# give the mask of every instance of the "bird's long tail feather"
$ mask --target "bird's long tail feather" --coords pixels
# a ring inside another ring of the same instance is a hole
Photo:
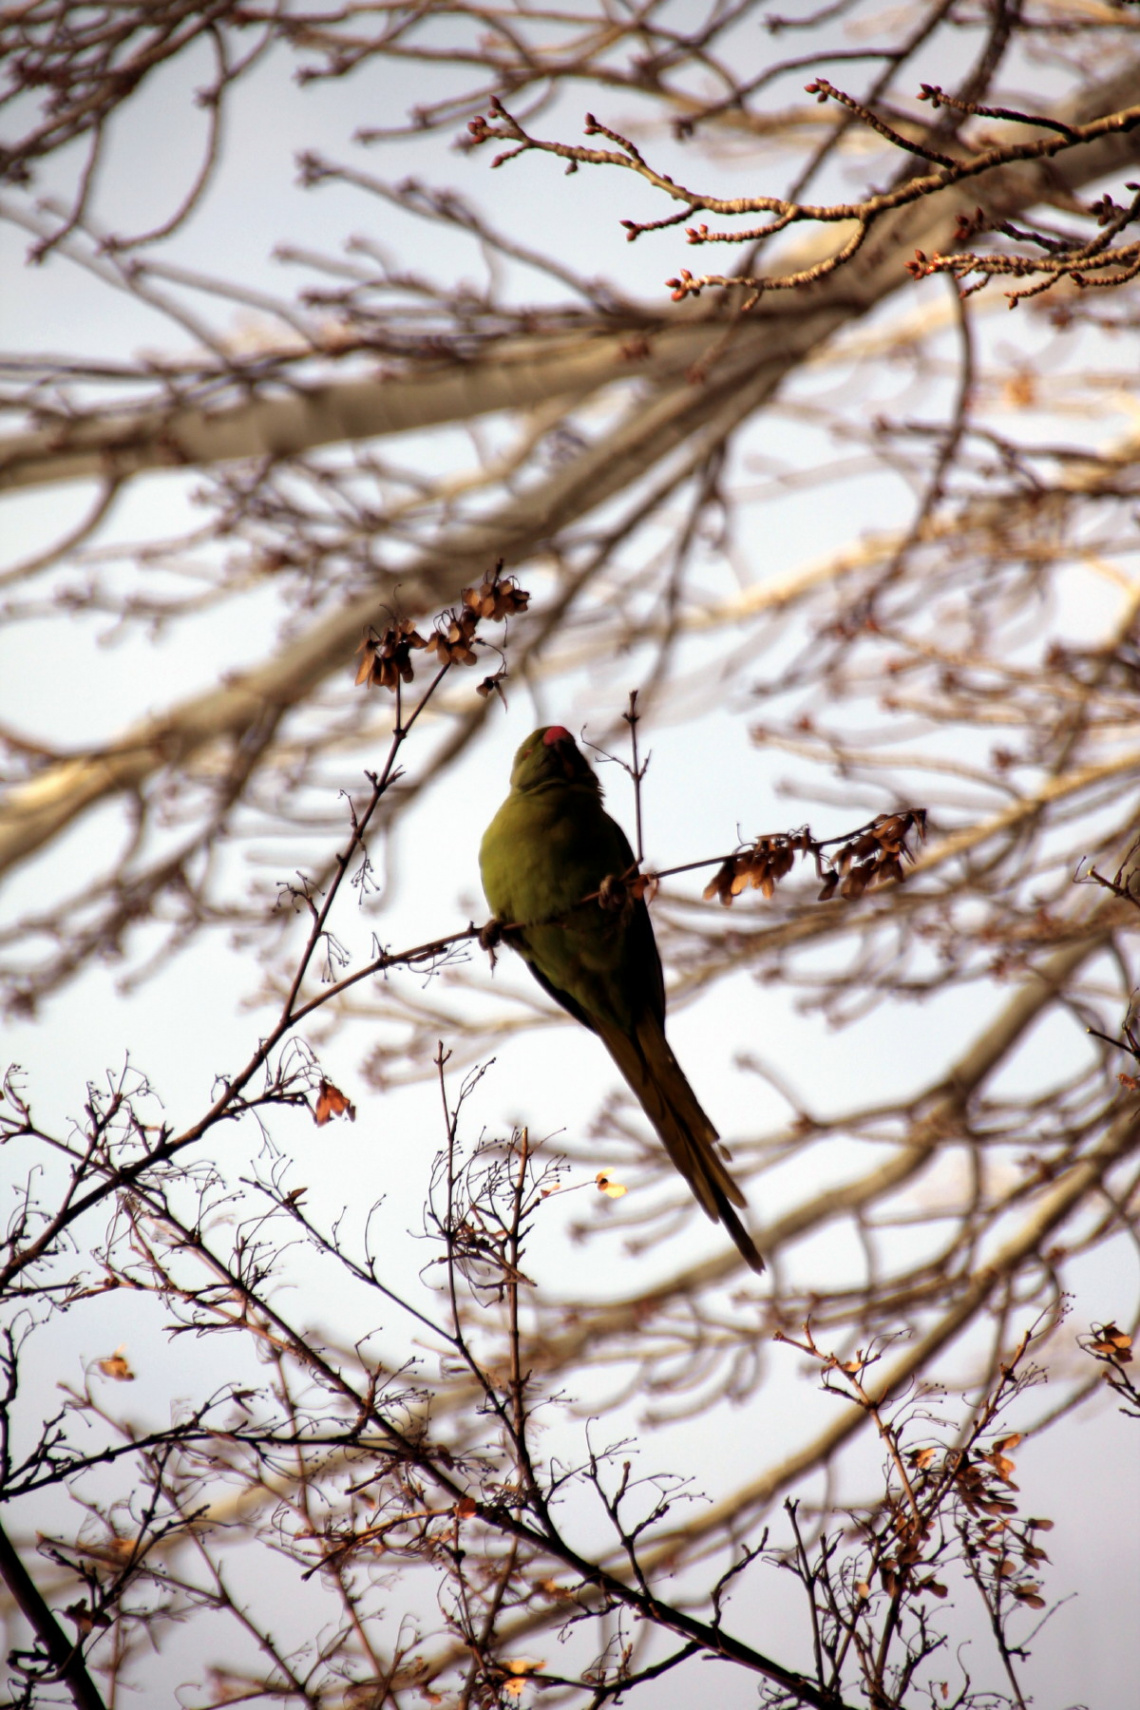
[[[601,1038],[666,1148],[671,1159],[710,1218],[723,1224],[747,1264],[756,1272],[764,1271],[764,1262],[735,1208],[746,1206],[746,1200],[717,1152],[718,1133],[699,1103],[667,1041],[657,1016],[646,1014],[632,1035],[604,1025],[598,1028]]]

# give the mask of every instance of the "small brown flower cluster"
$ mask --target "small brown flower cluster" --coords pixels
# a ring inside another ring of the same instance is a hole
[[[925,811],[917,809],[881,816],[846,840],[816,841],[808,828],[794,833],[761,836],[751,847],[725,861],[702,893],[706,901],[714,897],[727,907],[747,888],[759,889],[770,900],[778,883],[792,870],[797,854],[813,855],[823,884],[818,900],[828,900],[837,893],[850,901],[858,898],[870,887],[904,880],[904,860],[914,860],[907,840],[913,831],[921,840],[925,834]],[[826,844],[843,842],[834,856],[824,855]]]
[[[1121,1364],[1132,1362],[1133,1339],[1129,1334],[1119,1329],[1114,1322],[1095,1328],[1089,1350],[1094,1354]]]
[[[1096,1360],[1102,1368],[1102,1376],[1121,1402],[1120,1411],[1128,1417],[1140,1420],[1140,1387],[1135,1376],[1124,1368],[1133,1362],[1133,1338],[1128,1332],[1121,1330],[1113,1321],[1103,1325],[1093,1324],[1091,1338],[1079,1338],[1079,1345]]]
[[[411,683],[415,675],[410,653],[415,649],[433,653],[441,666],[478,663],[473,645],[480,620],[499,621],[528,609],[529,597],[513,577],[501,578],[501,563],[476,587],[462,589],[462,609],[445,613],[428,640],[421,636],[410,619],[403,619],[380,635],[368,635],[356,650],[363,656],[354,682],[396,690],[400,683]],[[502,670],[479,685],[479,694],[488,695],[497,687],[504,674]]]
[[[893,882],[901,883],[905,879],[904,861],[913,861],[914,856],[908,840],[912,831],[920,842],[925,838],[926,814],[922,808],[878,817],[866,829],[844,844],[830,860],[827,871],[817,855],[817,862],[823,882],[818,900],[827,900],[837,893],[847,900],[857,900],[867,889]]]
[[[469,610],[463,610],[457,614],[445,616],[437,626],[427,645],[429,651],[436,653],[440,665],[449,664],[473,665],[478,661],[472,645],[479,618]]]
[[[416,630],[412,620],[403,620],[385,631],[382,636],[369,635],[363,639],[357,650],[362,656],[355,680],[356,685],[366,683],[394,690],[400,681],[410,683],[415,675],[409,654],[414,649],[424,649],[429,645]]]
[[[1001,1582],[1007,1595],[1033,1609],[1045,1608],[1040,1585],[1032,1576],[1050,1558],[1034,1540],[1034,1532],[1052,1529],[1052,1520],[1035,1518],[1016,1522],[1017,1505],[1008,1493],[1019,1489],[1010,1476],[1016,1466],[1008,1453],[1023,1440],[1017,1432],[999,1440],[992,1451],[971,1457],[964,1455],[955,1475],[955,1488],[966,1510],[978,1524],[973,1536],[966,1545],[969,1557],[985,1565],[995,1582]]]
[[[520,587],[514,577],[501,578],[500,566],[476,588],[462,589],[463,604],[476,618],[497,621],[526,612],[531,595]]]
[[[724,862],[703,892],[704,899],[709,900],[715,895],[724,906],[728,906],[748,887],[761,889],[766,899],[772,898],[777,883],[791,871],[797,853],[810,853],[814,847],[810,832],[806,830],[799,833],[762,836],[748,849]]]
[[[1039,1581],[1033,1577],[1049,1556],[1036,1542],[1034,1533],[1051,1529],[1052,1521],[1036,1518],[1019,1521],[1014,1496],[1018,1489],[1011,1476],[1016,1467],[1010,1453],[1023,1439],[1015,1432],[999,1439],[991,1450],[945,1454],[931,1446],[909,1452],[906,1458],[911,1468],[911,1494],[924,1511],[926,1489],[935,1490],[947,1476],[967,1518],[960,1527],[971,1569],[1002,1588],[1002,1594],[1036,1610],[1045,1606]],[[884,1588],[893,1596],[899,1588],[902,1570],[920,1568],[931,1537],[930,1515],[910,1505],[900,1503],[894,1526],[900,1545],[880,1568]],[[914,1589],[945,1598],[948,1589],[931,1575],[914,1581]],[[855,1587],[863,1597],[870,1596],[870,1584]]]

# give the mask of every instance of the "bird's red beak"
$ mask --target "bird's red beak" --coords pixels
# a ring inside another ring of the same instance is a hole
[[[564,726],[552,726],[547,729],[543,738],[543,744],[557,755],[566,779],[571,780],[579,775],[579,756],[573,736]]]

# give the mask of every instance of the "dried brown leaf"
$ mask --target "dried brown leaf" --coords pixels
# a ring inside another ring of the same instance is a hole
[[[324,1126],[332,1117],[347,1114],[350,1121],[355,1121],[356,1112],[355,1107],[343,1092],[332,1083],[322,1077],[314,1110],[315,1121],[318,1126]]]
[[[135,1375],[125,1356],[125,1345],[121,1345],[113,1354],[96,1362],[97,1367],[105,1376],[119,1382],[130,1382],[135,1380]]]

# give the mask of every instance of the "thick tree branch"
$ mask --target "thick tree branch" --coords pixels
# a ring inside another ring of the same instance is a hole
[[[67,1638],[4,1530],[0,1525],[0,1571],[14,1600],[44,1647],[57,1679],[66,1686],[78,1710],[105,1710],[103,1699],[88,1674],[80,1646]]]
[[[851,267],[775,309],[766,301],[731,331],[706,325],[669,330],[663,339],[669,369],[698,355],[708,366],[699,385],[684,377],[661,381],[651,402],[637,401],[609,434],[478,523],[462,526],[399,576],[402,602],[412,614],[453,599],[473,571],[500,556],[515,566],[550,538],[622,490],[696,434],[719,440],[773,395],[786,375],[840,328],[907,282],[901,259],[914,244],[948,247],[960,204],[948,195],[900,210],[880,222]],[[92,805],[124,790],[139,790],[160,767],[183,762],[209,742],[238,737],[270,712],[277,718],[343,665],[388,590],[378,588],[321,621],[263,665],[128,732],[110,750],[50,767],[30,784],[9,792],[0,812],[0,872],[35,852]],[[620,360],[621,340],[589,340],[577,353],[560,344],[548,359],[532,365],[519,356],[519,377],[505,364],[505,382],[491,363],[473,384],[465,373],[427,380],[426,408],[419,403],[417,379],[401,383],[398,405],[385,417],[384,388],[368,383],[278,405],[247,406],[232,423],[197,420],[195,450],[222,456],[249,455],[268,431],[294,451],[365,429],[383,419],[407,427],[504,406],[514,383],[530,401],[564,385],[569,393],[606,383]],[[1062,179],[1070,190],[1140,157],[1140,131],[1104,137],[1065,156]],[[998,169],[980,181],[990,203],[1008,214],[1030,206],[1057,186],[1039,164]],[[1079,112],[1113,110],[1132,69],[1082,98]],[[169,424],[157,416],[148,429],[136,422],[134,439],[161,441]]]

